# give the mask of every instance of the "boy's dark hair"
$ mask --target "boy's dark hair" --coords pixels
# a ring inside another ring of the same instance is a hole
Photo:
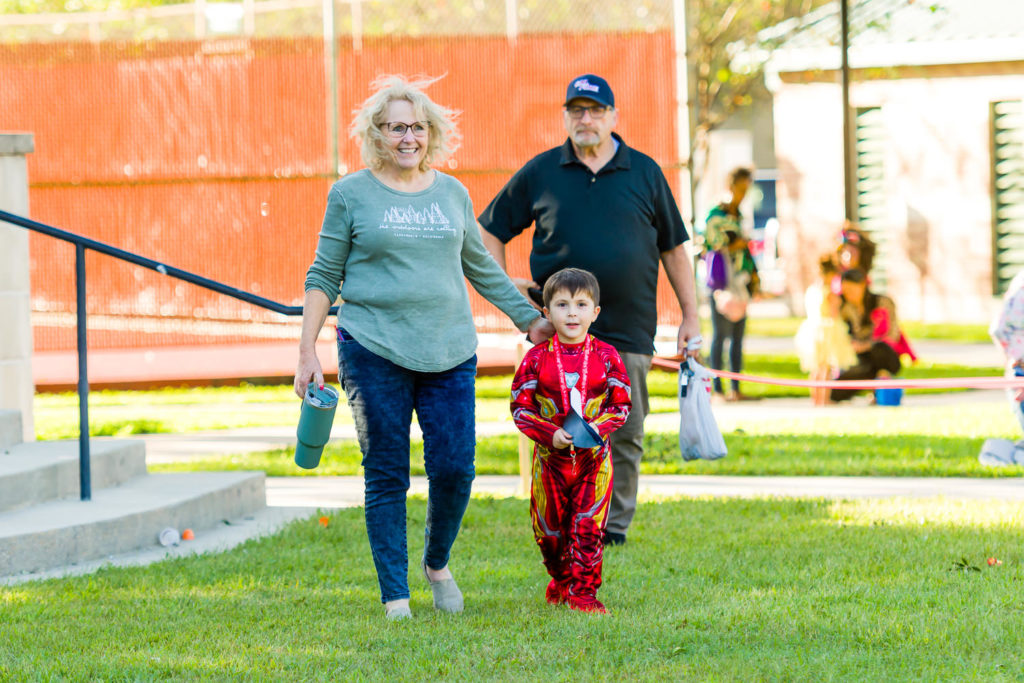
[[[590,296],[595,306],[599,305],[600,294],[598,281],[594,275],[588,271],[575,268],[566,268],[558,271],[548,278],[544,285],[543,292],[543,303],[546,308],[556,292],[566,290],[572,295],[582,292]]]
[[[728,175],[729,185],[731,187],[741,180],[752,180],[753,171],[750,168],[741,166],[733,169]]]

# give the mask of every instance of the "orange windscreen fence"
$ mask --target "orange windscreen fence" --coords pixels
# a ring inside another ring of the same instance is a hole
[[[352,111],[368,96],[373,79],[387,73],[447,75],[428,90],[433,100],[458,111],[463,144],[444,169],[466,185],[479,213],[514,171],[534,155],[564,141],[560,104],[570,77],[591,71],[605,76],[615,90],[623,139],[661,163],[674,190],[679,187],[672,33],[656,32],[524,35],[510,41],[504,36],[364,38],[358,52],[348,40],[338,42],[338,160],[333,159],[324,41],[316,38],[253,38],[141,43],[40,43],[0,46],[0,130],[29,132],[35,135],[35,152],[28,157],[31,217],[287,304],[302,304],[304,274],[312,259],[328,191],[337,167],[346,172],[361,168],[357,146],[346,134]],[[91,348],[121,348],[298,339],[297,321],[92,252],[87,256],[89,335]],[[68,245],[35,233],[30,240],[33,323],[37,351],[74,349],[74,250]],[[512,331],[509,320],[471,291],[472,304],[479,331]],[[663,273],[659,293],[659,323],[678,324],[678,309]],[[509,244],[510,271],[526,276],[530,239],[522,237]]]

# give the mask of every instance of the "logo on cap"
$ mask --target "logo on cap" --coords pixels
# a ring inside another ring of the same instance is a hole
[[[584,78],[576,80],[573,84],[573,87],[578,90],[583,90],[596,93],[601,91],[600,90],[599,86],[591,84],[587,79]]]

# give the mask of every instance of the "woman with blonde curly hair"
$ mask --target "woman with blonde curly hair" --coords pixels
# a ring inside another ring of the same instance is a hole
[[[410,618],[406,532],[406,495],[409,485],[411,419],[414,409],[424,438],[424,463],[429,482],[425,528],[425,551],[420,565],[432,591],[436,610],[461,612],[464,599],[447,566],[474,480],[476,335],[464,276],[476,290],[536,341],[548,338],[554,330],[523,297],[483,246],[467,189],[454,178],[435,169],[458,146],[453,112],[434,103],[422,90],[434,81],[390,76],[376,81],[375,91],[356,112],[350,132],[360,144],[366,168],[342,178],[331,187],[314,260],[306,275],[303,326],[295,385],[296,394],[303,397],[311,379],[323,386],[323,373],[313,346],[334,299],[342,297],[337,323],[339,376],[355,421],[364,466],[366,526],[387,619]]]

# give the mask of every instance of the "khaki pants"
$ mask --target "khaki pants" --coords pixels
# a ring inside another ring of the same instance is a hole
[[[643,451],[644,420],[649,411],[649,400],[647,384],[647,376],[652,364],[652,355],[620,352],[630,380],[632,409],[624,425],[611,435],[612,458],[614,483],[609,515],[606,531],[625,534],[634,516],[636,509],[639,469]]]

